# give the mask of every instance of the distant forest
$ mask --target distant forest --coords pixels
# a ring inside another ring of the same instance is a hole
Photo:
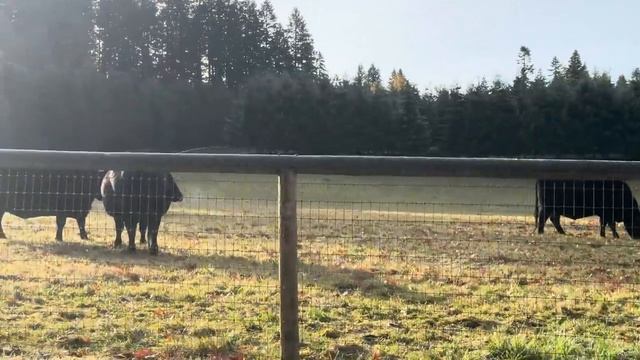
[[[640,69],[634,69],[629,80],[620,75],[614,82],[608,73],[590,73],[577,50],[563,63],[555,57],[545,71],[535,70],[528,47],[513,50],[520,68],[513,82],[483,80],[465,89],[459,87],[420,89],[398,69],[386,80],[374,65],[358,67],[354,79],[330,77],[302,14],[297,9],[281,24],[269,2],[219,0],[0,0],[0,148],[124,151],[175,151],[208,146],[227,146],[271,153],[475,156],[571,157],[640,159]]]

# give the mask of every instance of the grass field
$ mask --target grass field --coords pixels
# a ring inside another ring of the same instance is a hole
[[[564,223],[569,236],[558,236],[550,226],[543,237],[533,233],[533,182],[478,179],[425,179],[317,177],[301,177],[299,192],[301,351],[304,359],[640,359],[640,245],[624,234],[621,239],[599,238],[595,219]],[[65,243],[54,242],[54,219],[24,220],[7,215],[3,221],[9,240],[0,240],[0,350],[2,355],[27,358],[44,357],[270,359],[279,355],[276,202],[276,178],[266,176],[200,175],[177,174],[186,201],[171,209],[163,224],[158,257],[150,257],[142,246],[136,254],[110,248],[114,227],[98,202],[89,219],[90,241],[79,240],[75,223],[68,221]]]

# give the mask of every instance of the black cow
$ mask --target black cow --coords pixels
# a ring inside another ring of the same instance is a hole
[[[158,252],[157,236],[162,216],[166,214],[172,202],[182,201],[183,196],[170,173],[156,173],[137,171],[117,171],[111,170],[106,173],[102,182],[101,191],[106,212],[114,218],[116,233],[114,247],[120,247],[122,243],[121,234],[125,226],[129,237],[129,249],[134,252],[136,248],[135,242],[136,228],[139,224],[142,235],[141,244],[146,240],[144,234],[148,228],[149,252],[155,256]]]
[[[576,219],[597,215],[600,219],[600,235],[604,237],[606,225],[610,227],[615,238],[619,238],[616,228],[616,222],[623,222],[627,231],[632,238],[636,239],[640,238],[640,210],[629,186],[624,181],[606,180],[538,180],[536,186],[536,205],[535,214],[538,231],[542,235],[546,221],[550,218],[557,231],[561,234],[565,234],[560,224],[560,216]]]
[[[55,216],[57,225],[56,240],[63,241],[63,230],[67,218],[73,218],[77,221],[81,238],[85,240],[89,238],[85,228],[86,218],[90,210],[94,199],[101,200],[100,189],[100,182],[104,173],[99,171],[38,170],[15,170],[4,169],[0,171],[0,238],[6,238],[1,223],[5,211],[23,219],[47,216]]]

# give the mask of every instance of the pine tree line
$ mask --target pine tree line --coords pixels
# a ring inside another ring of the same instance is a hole
[[[519,56],[520,71],[511,85],[498,80],[490,84],[486,80],[471,86],[463,93],[460,88],[442,89],[423,95],[423,108],[433,130],[432,144],[437,147],[434,152],[457,156],[538,156],[636,159],[640,158],[638,132],[640,121],[640,70],[635,68],[629,81],[621,75],[614,84],[609,74],[596,72],[590,74],[578,51],[574,51],[565,67],[558,58],[553,58],[547,77],[540,71],[534,75],[534,68],[530,61],[530,52],[528,48],[522,47]]]
[[[529,48],[521,47],[518,57],[519,70],[512,83],[483,80],[463,90],[459,87],[419,90],[400,69],[393,70],[386,82],[376,66],[358,66],[352,79],[328,78],[324,63],[300,11],[294,10],[285,26],[278,21],[271,3],[246,0],[0,0],[0,147],[57,149],[173,151],[205,146],[224,145],[247,147],[263,152],[290,152],[316,154],[354,154],[459,156],[550,156],[640,158],[640,70],[635,70],[629,80],[621,76],[614,83],[607,73],[590,73],[576,50],[564,65],[555,57],[547,71],[536,71]]]
[[[141,78],[157,78],[165,80],[182,80],[193,83],[223,84],[234,89],[253,77],[266,72],[283,73],[298,71],[313,76],[321,75],[322,69],[318,65],[322,57],[316,50],[304,19],[296,8],[292,13],[287,27],[283,27],[276,18],[273,7],[267,0],[259,6],[254,1],[208,0],[100,0],[95,2],[95,27],[96,58],[100,72],[108,75],[115,72],[134,73]]]

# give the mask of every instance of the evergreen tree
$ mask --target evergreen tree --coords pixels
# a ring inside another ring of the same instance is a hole
[[[635,68],[632,72],[632,81],[636,82],[639,81],[640,81],[640,68]]]
[[[521,136],[527,153],[534,155],[544,154],[547,149],[545,143],[546,135],[541,135],[549,129],[545,122],[545,113],[547,110],[548,86],[550,85],[540,69],[530,86],[525,103],[526,105],[522,110],[521,116],[522,126]]]
[[[292,55],[294,69],[301,72],[312,76],[316,72],[315,65],[314,47],[313,41],[307,27],[306,22],[297,8],[294,9],[289,19],[289,23],[286,32]]]
[[[365,79],[365,86],[373,93],[377,93],[383,90],[381,76],[379,69],[372,64],[367,71]]]
[[[354,78],[354,84],[358,87],[363,87],[365,83],[366,75],[363,65],[358,65],[358,66],[356,74]]]
[[[464,102],[464,94],[462,94],[459,87],[455,87],[450,89],[438,89],[435,98],[435,102],[433,112],[434,117],[432,121],[433,138],[435,142],[436,147],[442,155],[456,156],[461,155],[469,155],[471,149],[467,149],[465,142],[465,136],[462,136],[465,132],[464,120],[462,116]]]
[[[518,56],[518,60],[517,62],[520,66],[519,74],[516,77],[514,81],[514,88],[518,91],[522,91],[529,86],[534,69],[531,60],[531,54],[530,49],[524,46],[521,46]]]
[[[545,88],[547,85],[547,80],[540,69],[539,69],[533,81],[531,86],[534,88]]]
[[[139,76],[145,78],[154,76],[154,69],[156,62],[156,51],[154,41],[157,37],[158,25],[156,15],[157,11],[156,4],[150,0],[98,0],[96,14],[96,31],[97,51],[99,70],[106,75],[115,72],[135,73]]]
[[[640,100],[640,68],[635,68],[632,72],[631,74],[631,78],[628,83],[634,94],[637,99]]]
[[[217,20],[221,22],[223,31],[222,36],[222,50],[224,62],[220,63],[225,83],[228,87],[234,88],[240,85],[245,79],[245,74],[248,72],[245,55],[247,43],[245,41],[245,37],[243,33],[242,14],[241,3],[234,1],[218,0],[216,2]]]
[[[230,60],[228,50],[226,45],[227,41],[226,37],[228,24],[226,1],[222,0],[210,0],[201,3],[196,10],[196,17],[200,23],[202,36],[201,45],[204,59],[203,63],[204,73],[203,75],[208,83],[218,85],[225,84],[227,76],[225,72],[227,68],[227,64]]]
[[[315,57],[314,65],[315,71],[314,78],[315,78],[319,80],[328,80],[329,78],[326,68],[325,61],[323,56],[321,52],[316,52]]]
[[[165,0],[162,8],[158,16],[161,29],[158,40],[160,56],[158,67],[159,74],[161,78],[174,80],[197,81],[201,81],[199,68],[200,64],[198,42],[198,32],[191,15],[190,0]]]
[[[553,80],[559,80],[563,78],[564,74],[564,69],[558,58],[554,56],[551,62],[551,66],[549,70],[550,73]]]
[[[239,52],[241,57],[240,66],[239,64],[241,76],[238,85],[243,84],[248,79],[271,69],[269,62],[267,49],[263,46],[268,36],[268,30],[262,22],[260,11],[253,0],[244,0],[240,2],[238,7],[241,32],[240,39],[241,39]]]
[[[565,77],[570,81],[576,82],[583,79],[588,78],[588,74],[586,64],[583,63],[579,54],[577,50],[574,50],[569,60],[567,67],[565,71]]]
[[[269,0],[265,0],[262,5],[259,14],[262,24],[266,31],[262,46],[265,50],[268,67],[279,73],[284,73],[293,70],[293,61],[287,36],[282,26],[277,20],[272,4]]]
[[[417,89],[405,79],[401,69],[397,74],[399,79],[394,82],[394,90],[391,92],[396,92],[397,110],[398,117],[396,126],[396,130],[393,137],[399,140],[395,152],[396,154],[407,155],[417,155],[424,154],[429,145],[429,138],[424,117],[420,108],[420,95]]]

